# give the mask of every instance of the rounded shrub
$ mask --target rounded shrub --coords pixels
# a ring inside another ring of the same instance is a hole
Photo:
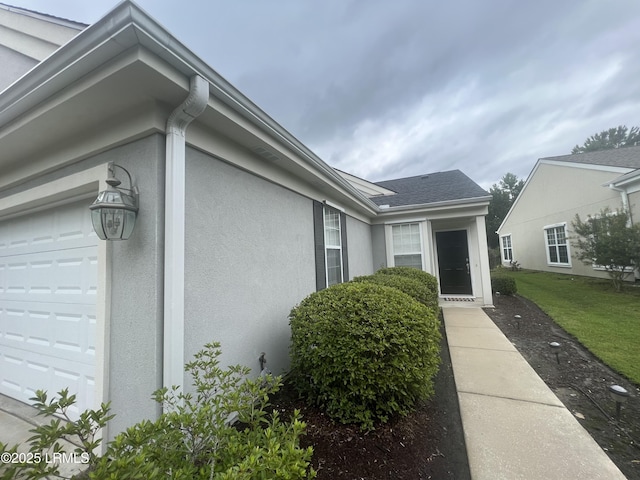
[[[424,271],[410,267],[386,267],[375,272],[376,275],[398,275],[411,278],[425,283],[435,294],[437,296],[439,291],[437,279],[436,277]]]
[[[517,285],[515,279],[510,277],[504,276],[495,276],[491,278],[492,291],[495,293],[499,293],[502,295],[515,295],[517,292]]]
[[[336,285],[312,294],[303,300],[290,314],[292,334],[291,357],[294,381],[299,391],[311,401],[325,408],[331,417],[343,423],[358,423],[365,429],[372,429],[377,421],[386,422],[392,414],[407,414],[417,400],[427,398],[433,394],[433,379],[440,362],[440,339],[439,322],[433,311],[397,289],[367,282],[349,282]]]
[[[439,308],[437,292],[433,291],[426,283],[412,277],[397,275],[389,275],[383,274],[381,275],[373,275],[357,277],[352,280],[355,282],[369,282],[390,287],[395,288],[410,296],[416,300],[430,308],[437,314]]]

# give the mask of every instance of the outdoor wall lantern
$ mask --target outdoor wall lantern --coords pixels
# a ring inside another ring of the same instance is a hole
[[[90,208],[93,227],[99,238],[103,240],[127,240],[133,231],[137,217],[138,207],[138,189],[132,185],[131,174],[124,168],[110,161],[108,165],[108,177],[106,181],[108,188],[100,193]],[[125,172],[129,180],[129,189],[123,188],[118,188],[121,182],[115,175],[116,167]]]

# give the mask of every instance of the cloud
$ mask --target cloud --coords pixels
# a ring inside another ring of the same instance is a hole
[[[320,2],[246,0],[242,2],[191,0],[138,0],[142,7],[277,121],[332,165],[368,179],[379,180],[458,168],[486,188],[510,171],[525,178],[539,157],[565,154],[592,134],[620,124],[637,125],[640,102],[640,2],[633,0],[540,0],[532,3],[503,0],[431,2],[420,0],[327,0]],[[84,21],[94,21],[111,6],[111,1],[77,1],[13,0],[26,7]]]

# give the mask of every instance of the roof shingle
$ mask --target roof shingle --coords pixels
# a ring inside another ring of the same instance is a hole
[[[392,207],[414,205],[419,205],[484,197],[489,197],[488,193],[472,180],[459,170],[440,172],[417,176],[377,182],[375,184],[395,192],[395,195],[372,196],[371,200],[378,205],[388,205]]]
[[[542,158],[539,160],[546,160],[598,165],[615,167],[640,168],[640,146],[633,146],[613,149],[559,156]]]

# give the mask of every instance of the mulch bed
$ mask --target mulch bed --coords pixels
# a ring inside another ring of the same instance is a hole
[[[397,418],[369,433],[363,433],[356,426],[335,424],[321,410],[306,405],[288,384],[272,400],[272,406],[285,414],[299,408],[307,425],[307,432],[302,441],[303,446],[314,446],[313,464],[320,480],[419,480],[423,479],[454,480],[470,479],[454,381],[446,341],[442,339],[443,363],[436,379],[436,395],[407,417]],[[547,384],[615,463],[629,480],[640,480],[640,387],[607,367],[560,327],[533,303],[519,296],[495,296],[495,308],[485,311]],[[616,419],[616,408],[608,393],[608,387],[614,384],[621,385],[633,395],[621,408],[620,419]],[[554,341],[561,344],[558,363],[549,343]],[[517,321],[515,314],[523,317]]]
[[[306,434],[301,441],[302,446],[314,446],[312,465],[317,472],[317,480],[391,480],[418,480],[425,479],[448,480],[465,480],[470,479],[453,376],[446,341],[442,339],[443,362],[435,381],[436,395],[407,416],[394,418],[387,424],[377,426],[374,431],[362,433],[357,426],[336,424],[317,408],[311,407],[298,397],[293,388],[287,384],[272,400],[272,407],[280,410],[285,416],[297,408],[302,412],[303,419],[307,424]]]
[[[495,309],[484,310],[515,346],[532,367],[609,456],[628,479],[640,479],[640,387],[606,366],[577,341],[574,337],[567,333],[533,303],[520,296],[494,296]],[[616,403],[611,399],[608,389],[609,385],[620,385],[632,395],[621,408],[620,419],[616,419]],[[558,358],[549,346],[550,341],[560,343]],[[640,346],[638,346],[638,361],[640,361]],[[520,315],[522,319],[516,319],[514,315]]]

